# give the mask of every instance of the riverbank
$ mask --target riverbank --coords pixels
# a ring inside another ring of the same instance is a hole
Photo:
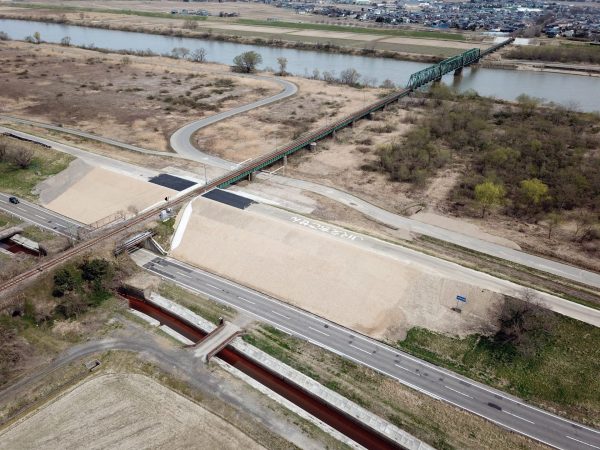
[[[430,39],[421,37],[397,36],[374,29],[370,35],[360,32],[353,32],[351,27],[348,31],[306,30],[299,26],[296,28],[272,26],[241,25],[224,22],[205,21],[181,17],[179,22],[173,19],[153,16],[134,16],[122,14],[100,12],[76,13],[56,8],[48,9],[27,9],[6,6],[0,8],[0,18],[82,26],[93,28],[144,33],[183,38],[193,38],[216,41],[303,50],[309,50],[348,55],[371,56],[383,58],[430,63],[439,61],[473,47],[487,48],[490,42],[445,40],[437,37]]]
[[[480,63],[482,67],[488,68],[509,70],[526,71],[554,73],[560,74],[573,75],[596,77],[600,77],[600,66],[596,65],[554,63],[542,61],[529,61],[504,59],[498,60],[485,60]]]

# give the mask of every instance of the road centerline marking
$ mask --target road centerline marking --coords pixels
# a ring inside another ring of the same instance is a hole
[[[454,392],[469,398],[473,399],[473,397],[469,395],[452,388],[446,385],[444,385],[444,387]]]
[[[510,415],[526,422],[533,424],[535,424],[534,422],[517,415],[512,413],[505,410],[502,411],[509,415]]]
[[[271,310],[271,312],[280,316],[288,320],[290,320],[290,317],[286,316],[283,314],[273,310]]]
[[[256,303],[252,301],[243,297],[239,296],[236,297],[239,299],[245,301],[251,304],[255,304]]]
[[[326,333],[311,326],[308,327],[308,328],[319,333],[329,337],[330,335]]]
[[[570,439],[580,443],[596,449],[600,449],[600,447],[594,445],[580,440],[575,438],[568,435],[565,436]]]
[[[370,355],[371,353],[368,351],[356,346],[352,344],[350,344],[348,345],[358,350],[368,354]]]
[[[411,370],[405,367],[398,364],[394,363],[395,366],[401,369],[410,373],[414,373]]]

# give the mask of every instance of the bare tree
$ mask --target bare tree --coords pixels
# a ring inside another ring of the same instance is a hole
[[[11,153],[11,158],[14,164],[18,165],[22,169],[27,169],[31,164],[33,160],[34,155],[34,151],[28,147],[22,146],[17,146],[19,147],[14,147]]]
[[[71,38],[68,36],[66,36],[62,38],[60,44],[62,46],[67,46],[67,47],[71,45]]]
[[[396,86],[393,81],[390,80],[390,79],[386,79],[381,83],[380,87],[384,89],[389,89],[391,90],[396,88]]]
[[[288,62],[287,58],[283,57],[278,57],[277,60],[279,66],[279,70],[278,75],[284,76],[287,74],[286,70]]]
[[[198,22],[195,20],[191,18],[187,18],[189,19],[184,20],[182,27],[188,29],[194,30],[198,28]]]
[[[202,48],[198,48],[194,50],[193,50],[190,56],[191,61],[202,63],[206,61],[206,57],[207,53],[206,49]]]
[[[527,289],[522,300],[510,297],[506,297],[499,307],[497,313],[498,330],[493,337],[493,342],[502,347],[512,347],[516,352],[525,357],[531,357],[547,337],[552,335],[556,324],[556,318],[550,310],[541,306],[534,291]]]
[[[184,47],[176,47],[172,49],[171,54],[172,57],[180,59],[186,58],[186,57],[189,53],[189,49],[188,49]]]
[[[360,75],[357,70],[353,68],[349,68],[342,71],[339,78],[340,82],[345,85],[354,86],[358,85],[358,82],[360,78]]]

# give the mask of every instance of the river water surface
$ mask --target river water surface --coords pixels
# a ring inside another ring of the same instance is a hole
[[[90,45],[113,50],[151,50],[157,53],[169,53],[174,47],[185,47],[191,51],[201,47],[206,49],[208,61],[230,65],[235,55],[254,49],[263,56],[262,68],[276,68],[278,56],[288,59],[288,71],[297,75],[309,75],[317,68],[321,73],[328,71],[338,74],[344,69],[355,68],[361,75],[375,80],[379,83],[387,79],[404,86],[411,74],[428,66],[424,63],[362,56],[334,54],[309,50],[299,50],[197,39],[100,29],[69,25],[5,19],[0,19],[0,31],[5,31],[13,39],[23,39],[37,31],[45,42],[59,43],[64,36],[69,36],[73,45]],[[513,100],[522,93],[586,111],[600,111],[600,78],[577,75],[481,68],[469,68],[464,70],[462,78],[454,79],[451,73],[444,78],[445,83],[456,85],[460,91],[472,89],[484,96],[491,96],[506,100]]]

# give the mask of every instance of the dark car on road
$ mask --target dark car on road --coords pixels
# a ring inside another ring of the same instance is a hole
[[[12,196],[10,197],[9,198],[9,202],[13,204],[18,204],[20,203],[18,198],[17,198],[13,196]]]

